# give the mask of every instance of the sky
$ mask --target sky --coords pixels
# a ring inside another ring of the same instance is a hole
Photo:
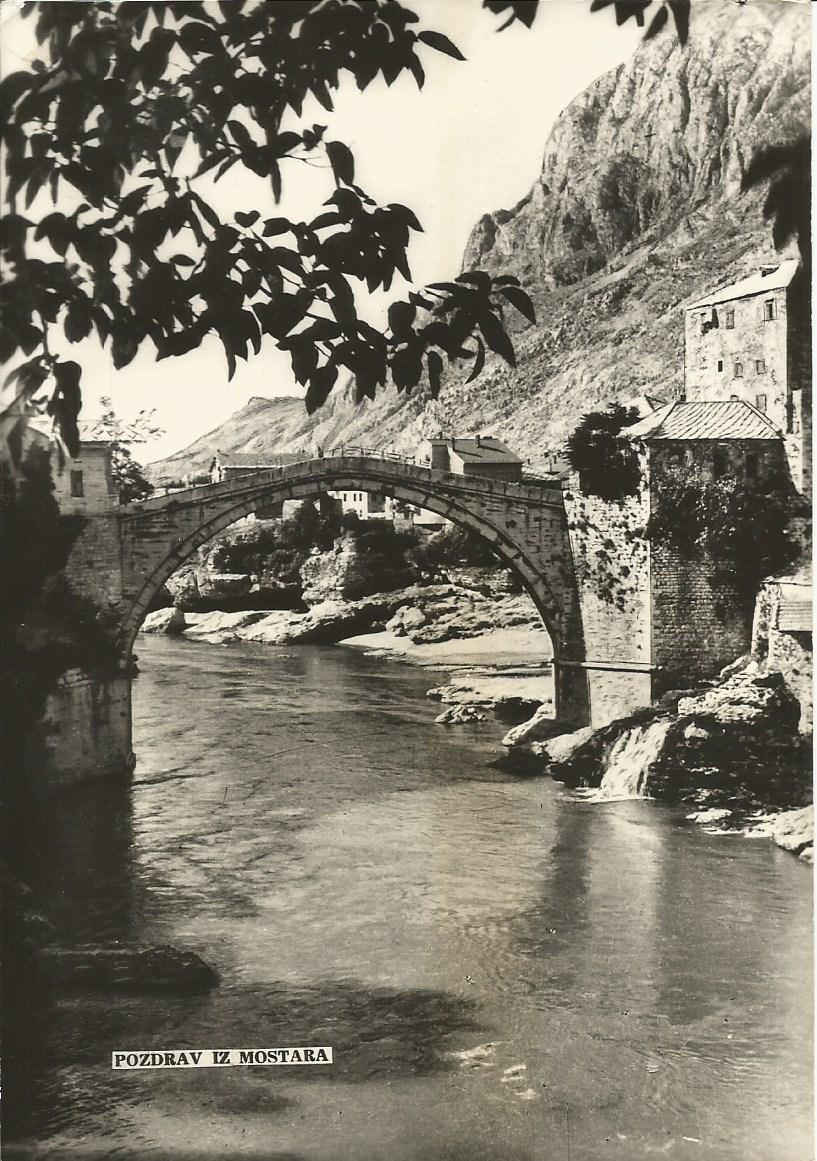
[[[462,63],[429,49],[423,57],[427,80],[421,93],[407,74],[388,88],[380,77],[361,95],[350,79],[335,97],[335,113],[305,104],[302,122],[329,124],[327,138],[345,140],[356,156],[356,181],[383,205],[396,200],[413,208],[425,230],[413,238],[408,257],[416,285],[457,274],[470,230],[485,212],[513,206],[534,185],[549,130],[561,110],[593,80],[632,55],[641,34],[632,21],[617,29],[610,10],[590,14],[588,0],[543,0],[531,31],[518,23],[498,34],[502,19],[482,10],[479,0],[413,0],[408,4],[420,16],[421,26],[445,33],[467,57]],[[94,420],[101,396],[109,396],[118,414],[126,421],[146,407],[165,435],[133,450],[145,462],[170,454],[220,423],[252,397],[303,394],[290,374],[289,361],[266,338],[260,354],[239,365],[234,379],[228,383],[224,351],[214,338],[184,357],[156,362],[152,344],[147,344],[129,367],[118,371],[95,339],[64,348],[83,367],[83,419]],[[276,209],[266,182],[225,180],[210,191],[221,212],[258,209],[266,216],[293,211],[301,219],[311,215],[334,188],[330,173],[291,162],[284,170],[284,200]],[[0,60],[3,75],[20,67],[36,50],[29,22],[20,18],[18,0],[4,0],[0,28]],[[404,297],[405,287],[398,275],[393,288],[394,297]],[[381,300],[365,312],[374,319],[385,305]]]

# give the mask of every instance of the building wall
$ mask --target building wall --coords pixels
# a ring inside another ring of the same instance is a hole
[[[812,491],[812,329],[810,287],[806,280],[798,274],[789,289],[788,306],[790,325],[788,352],[788,377],[791,388],[792,431],[785,434],[786,451],[795,487],[810,500]]]
[[[106,442],[81,443],[78,457],[68,459],[61,465],[58,460],[56,454],[52,455],[52,474],[54,482],[54,494],[62,513],[66,515],[86,515],[109,511],[118,501],[112,480],[110,446]]]
[[[686,311],[685,323],[685,378],[686,398],[691,401],[727,400],[735,396],[763,410],[774,425],[784,432],[787,428],[789,396],[788,304],[786,289],[781,289],[717,304],[713,307]],[[764,304],[769,301],[774,303],[775,318],[769,322],[764,320]],[[727,326],[729,311],[734,312],[734,327]],[[742,374],[735,375],[736,364],[742,368]],[[765,369],[760,370],[757,365],[761,359]]]

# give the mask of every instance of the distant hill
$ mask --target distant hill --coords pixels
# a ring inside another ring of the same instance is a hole
[[[760,0],[741,6],[719,0],[702,0],[693,6],[690,40],[684,49],[670,30],[641,46],[628,63],[600,78],[565,109],[548,136],[541,170],[528,195],[511,209],[487,213],[473,228],[463,266],[516,273],[535,300],[537,324],[513,316],[519,364],[515,370],[492,356],[478,379],[466,386],[464,373],[448,374],[437,402],[420,390],[407,398],[391,390],[355,406],[350,383],[337,389],[316,416],[308,417],[299,398],[255,399],[189,448],[152,466],[152,476],[176,476],[206,467],[214,451],[296,450],[347,443],[409,451],[425,435],[443,429],[460,435],[478,431],[502,438],[536,466],[547,449],[559,444],[581,414],[608,399],[626,399],[646,392],[667,399],[678,393],[683,379],[683,307],[711,287],[735,279],[776,256],[762,214],[763,194],[740,195],[740,179],[758,145],[788,142],[810,129],[810,13],[807,5]]]

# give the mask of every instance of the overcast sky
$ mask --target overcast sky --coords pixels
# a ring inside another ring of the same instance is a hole
[[[423,57],[428,80],[422,93],[407,74],[388,89],[380,78],[360,95],[352,82],[337,95],[334,115],[317,105],[304,107],[304,122],[330,123],[329,137],[346,141],[356,155],[356,180],[382,204],[398,200],[414,208],[426,232],[414,235],[409,257],[416,284],[456,274],[469,232],[483,212],[512,206],[529,190],[538,173],[548,132],[559,111],[593,80],[631,55],[640,35],[632,21],[617,29],[610,10],[590,15],[588,0],[543,0],[532,31],[518,24],[497,35],[500,19],[481,9],[480,0],[411,0],[424,26],[446,33],[468,58],[459,63],[429,49]],[[143,407],[154,408],[165,437],[135,451],[145,461],[171,453],[215,426],[254,395],[301,394],[284,359],[267,338],[260,355],[240,367],[231,384],[219,341],[209,339],[197,352],[156,363],[149,343],[127,369],[115,372],[107,354],[92,340],[65,348],[83,367],[84,418],[93,419],[101,395],[110,395],[119,414],[126,419]],[[284,213],[288,207],[305,219],[332,190],[331,175],[292,162],[284,171]],[[0,41],[3,74],[20,67],[33,51],[30,22],[21,20],[15,0],[3,2]],[[267,214],[283,212],[273,207],[267,185],[254,182],[216,186],[218,207],[223,213],[256,208]],[[402,297],[406,288],[397,276],[394,297]]]

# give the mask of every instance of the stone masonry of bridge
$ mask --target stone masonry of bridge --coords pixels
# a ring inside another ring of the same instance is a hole
[[[586,559],[599,557],[599,546],[582,539],[578,497],[556,483],[511,482],[453,474],[393,458],[343,452],[196,487],[120,507],[111,500],[86,511],[86,524],[72,552],[65,574],[73,587],[119,619],[123,669],[126,674],[136,633],[161,586],[197,549],[240,518],[285,500],[309,500],[329,491],[374,490],[441,515],[485,537],[506,565],[515,571],[534,602],[552,641],[555,713],[568,729],[589,723],[598,727],[651,701],[654,677],[649,648],[650,621],[644,583],[637,581],[627,602],[606,600]],[[129,736],[121,740],[123,752],[129,749],[130,714],[118,714]],[[628,538],[618,526],[608,529],[621,546]],[[633,558],[634,576],[644,571]]]

